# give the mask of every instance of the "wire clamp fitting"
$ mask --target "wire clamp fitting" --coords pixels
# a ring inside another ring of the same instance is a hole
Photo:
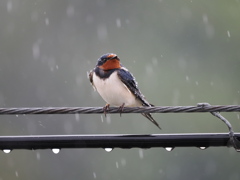
[[[232,126],[230,122],[218,112],[210,112],[212,115],[218,118],[224,122],[227,126],[229,130],[229,138],[230,138],[228,142],[228,147],[229,147],[233,146],[237,152],[240,152],[240,141],[234,136],[234,132]],[[198,102],[197,107],[200,107],[204,109],[206,107],[212,106],[208,103],[204,102],[205,103],[199,103]]]

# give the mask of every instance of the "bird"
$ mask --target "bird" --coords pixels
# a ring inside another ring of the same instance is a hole
[[[110,105],[112,106],[119,107],[120,115],[124,108],[125,107],[152,107],[153,105],[149,103],[139,89],[136,81],[134,77],[128,70],[128,69],[121,65],[119,57],[113,53],[108,53],[101,56],[98,60],[95,68],[88,73],[89,78],[90,82],[93,87],[100,95],[107,104],[103,108],[105,116],[107,111],[109,110]],[[144,116],[160,129],[162,128],[159,125],[154,119],[150,113],[142,113],[143,117]]]

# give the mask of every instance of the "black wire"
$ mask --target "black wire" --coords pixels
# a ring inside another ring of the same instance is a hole
[[[0,149],[4,150],[9,149],[11,150],[16,149],[49,149],[78,148],[140,148],[163,147],[167,147],[171,148],[180,147],[198,147],[205,148],[213,146],[228,146],[229,137],[229,133],[200,133],[198,134],[195,133],[191,134],[155,134],[145,135],[133,134],[129,135],[127,134],[103,135],[105,134],[99,135],[55,135],[33,136],[0,136]],[[240,133],[236,133],[234,137],[240,140]]]

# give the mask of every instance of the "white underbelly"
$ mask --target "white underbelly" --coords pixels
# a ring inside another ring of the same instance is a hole
[[[141,104],[124,84],[119,78],[117,74],[117,72],[113,72],[110,76],[110,77],[104,80],[99,78],[94,72],[93,77],[93,83],[96,89],[103,99],[109,104],[113,106],[120,106],[124,103],[126,107],[142,106],[141,105]]]

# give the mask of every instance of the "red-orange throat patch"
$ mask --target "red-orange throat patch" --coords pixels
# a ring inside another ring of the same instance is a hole
[[[117,59],[112,59],[107,61],[102,65],[98,67],[102,69],[104,70],[107,70],[116,69],[121,67],[120,64],[119,60]]]

